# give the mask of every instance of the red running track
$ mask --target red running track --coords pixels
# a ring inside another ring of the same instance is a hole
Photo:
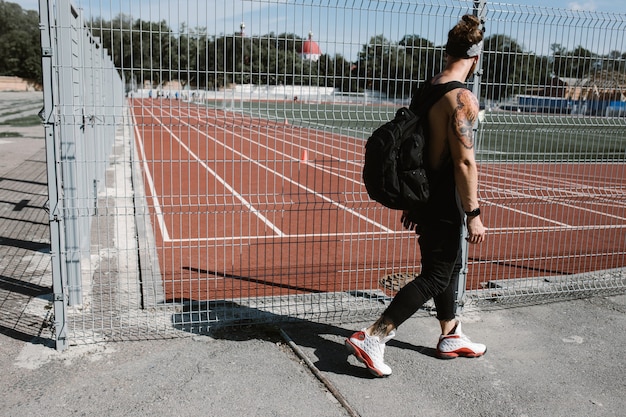
[[[213,110],[177,101],[132,100],[138,159],[142,167],[166,300],[205,300],[276,296],[321,292],[352,291],[378,288],[378,277],[391,273],[413,271],[420,261],[416,236],[400,228],[399,214],[370,201],[360,180],[364,141],[359,139],[290,125],[284,121],[270,121],[221,110]],[[484,164],[480,166],[481,202],[488,231],[487,243],[471,247],[467,288],[478,288],[489,280],[561,275],[625,266],[626,248],[625,169],[623,165],[575,164]]]

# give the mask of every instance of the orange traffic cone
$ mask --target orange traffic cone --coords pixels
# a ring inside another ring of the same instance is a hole
[[[302,150],[301,158],[301,162],[306,163],[304,162],[308,162],[308,150],[304,149],[305,150]]]

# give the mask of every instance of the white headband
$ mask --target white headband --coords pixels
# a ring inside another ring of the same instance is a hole
[[[482,51],[483,46],[483,42],[482,40],[478,43],[473,45],[466,51],[466,55],[468,58],[478,56]]]

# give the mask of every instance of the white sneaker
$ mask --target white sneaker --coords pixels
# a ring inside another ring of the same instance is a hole
[[[356,332],[349,338],[345,340],[346,347],[350,353],[354,355],[360,362],[364,363],[371,373],[380,377],[391,375],[392,371],[390,367],[384,363],[384,352],[386,342],[395,337],[395,332],[391,331],[382,341],[378,336],[371,336],[367,334],[365,328],[363,330]]]
[[[462,333],[461,324],[462,323],[458,322],[453,332],[447,335],[441,335],[437,347],[437,356],[442,359],[452,359],[459,356],[470,357],[478,357],[483,355],[486,351],[486,346],[483,344],[471,342],[469,338],[464,334]]]

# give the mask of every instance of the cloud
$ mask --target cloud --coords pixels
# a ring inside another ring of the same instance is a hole
[[[568,8],[573,10],[586,11],[594,11],[597,9],[597,5],[595,1],[593,0],[587,0],[589,1],[579,2],[577,1],[568,3]]]

